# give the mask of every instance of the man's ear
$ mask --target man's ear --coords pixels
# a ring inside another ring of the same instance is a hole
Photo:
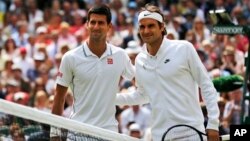
[[[108,25],[110,29],[113,28],[113,25],[110,21],[110,24]]]
[[[85,25],[86,29],[89,29],[89,21],[86,21]]]
[[[165,24],[163,23],[161,23],[161,28],[163,32],[165,28]]]

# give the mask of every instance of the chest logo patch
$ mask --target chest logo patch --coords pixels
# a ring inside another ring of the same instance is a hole
[[[111,58],[107,58],[107,64],[113,64],[113,59]]]

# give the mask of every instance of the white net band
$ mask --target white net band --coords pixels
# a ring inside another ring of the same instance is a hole
[[[66,129],[71,132],[67,132],[67,136],[73,135],[71,134],[73,133],[77,133],[87,137],[90,136],[94,139],[94,137],[97,141],[101,140],[114,141],[139,141],[139,139],[133,138],[126,135],[107,130],[90,125],[82,123],[69,119],[63,117],[40,111],[30,107],[25,106],[10,102],[0,99],[0,112],[5,113],[3,114],[8,114],[37,122],[48,125],[58,128]],[[74,140],[79,140],[77,139],[71,139]]]

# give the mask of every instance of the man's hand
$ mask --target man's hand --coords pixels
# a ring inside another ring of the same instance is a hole
[[[216,130],[210,129],[205,130],[207,131],[208,139],[208,141],[220,141],[219,136],[219,132]]]

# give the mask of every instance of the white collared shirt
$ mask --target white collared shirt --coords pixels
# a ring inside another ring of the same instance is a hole
[[[107,43],[107,48],[103,55],[100,58],[98,57],[90,51],[88,46],[85,41],[83,45],[67,52],[63,57],[59,70],[61,75],[57,77],[57,83],[61,85],[66,87],[70,86],[72,90],[74,98],[73,112],[70,118],[82,122],[117,132],[118,131],[117,122],[115,118],[115,96],[119,89],[119,82],[121,75],[127,79],[132,79],[134,76],[134,69],[128,56],[123,49],[119,48]]]
[[[160,141],[164,132],[170,127],[177,124],[183,124],[185,123],[204,131],[203,122],[204,124],[204,119],[199,102],[198,86],[200,86],[203,98],[207,107],[209,120],[207,128],[218,130],[219,120],[219,111],[217,103],[218,96],[211,80],[195,49],[192,44],[186,41],[174,40],[169,40],[164,38],[162,43],[156,55],[152,56],[148,53],[145,45],[142,52],[137,55],[135,66],[136,68],[136,80],[138,88],[136,93],[130,95],[122,94],[118,94],[116,104],[143,104],[149,101],[152,107],[152,130],[153,140]]]

